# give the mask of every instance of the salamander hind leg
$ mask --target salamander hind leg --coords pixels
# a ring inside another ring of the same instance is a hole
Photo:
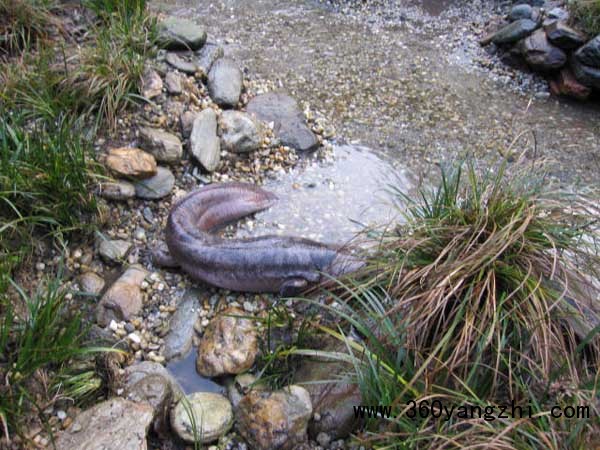
[[[302,278],[288,278],[281,284],[279,294],[282,297],[290,297],[295,296],[299,294],[307,288],[309,283],[306,279]]]

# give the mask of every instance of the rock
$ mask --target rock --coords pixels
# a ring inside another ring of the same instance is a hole
[[[102,258],[107,262],[113,262],[117,263],[123,261],[132,246],[130,242],[123,240],[108,240],[104,239],[106,240],[102,240],[99,246],[99,253]]]
[[[208,88],[210,96],[214,102],[223,107],[235,107],[239,101],[242,90],[242,86],[243,78],[242,73],[237,65],[233,60],[226,58],[219,58],[212,66],[208,75]]]
[[[153,411],[151,407],[145,404],[136,403],[119,398],[114,398],[98,404],[91,408],[80,413],[69,428],[59,435],[56,441],[56,449],[61,450],[104,450],[108,449],[131,450],[143,450],[147,449],[146,435],[153,418]]]
[[[179,384],[166,368],[162,365],[158,363],[149,361],[145,361],[127,367],[124,371],[124,377],[126,384],[125,386],[133,386],[141,380],[149,376],[160,376],[166,379],[170,386],[173,396],[174,401],[177,401],[184,395],[183,390]]]
[[[233,414],[231,405],[225,396],[220,394],[207,392],[196,392],[181,399],[175,407],[171,415],[171,425],[174,432],[183,440],[189,443],[196,442],[192,419],[193,418],[196,425],[196,435],[201,443],[209,443],[217,440],[229,431],[233,423]]]
[[[149,273],[139,265],[131,265],[111,286],[104,294],[97,307],[96,316],[97,321],[100,326],[107,326],[111,320],[120,321],[125,320],[129,320],[141,310],[143,303],[143,296],[140,287],[142,282]]]
[[[239,433],[250,445],[250,447],[259,450],[279,450],[292,449],[307,441],[307,428],[308,422],[312,415],[312,408],[309,394],[304,388],[293,385],[278,391],[271,392],[265,391],[251,391],[241,400],[236,411],[236,420]]]
[[[165,78],[165,85],[168,93],[172,95],[177,95],[182,94],[183,90],[181,78],[176,72],[168,72]]]
[[[167,360],[185,356],[191,350],[194,333],[194,324],[200,307],[199,296],[199,291],[195,290],[190,290],[184,294],[182,301],[178,304],[177,309],[170,320],[169,332],[165,337],[165,346],[163,354]]]
[[[312,358],[303,360],[302,364],[294,376],[294,382],[304,387],[309,393],[314,413],[320,415],[320,420],[309,422],[309,433],[312,438],[323,432],[335,439],[345,438],[353,432],[360,423],[360,419],[355,419],[353,405],[361,405],[362,399],[360,390],[356,384],[344,381],[344,374],[350,370],[349,366],[326,359]],[[332,351],[345,351],[345,349],[335,343]],[[339,380],[338,382],[320,383],[324,380]]]
[[[197,371],[202,375],[208,377],[214,377],[229,374],[239,374],[249,369],[253,365],[258,351],[256,330],[251,320],[235,316],[245,316],[244,310],[234,307],[230,307],[220,312],[218,316],[212,319],[206,328],[198,347],[198,355],[196,363]]]
[[[135,148],[127,148],[123,147],[110,149],[106,158],[106,165],[115,175],[137,179],[142,179],[150,177],[156,174],[157,166],[154,156],[139,149]]]
[[[585,65],[594,68],[600,68],[600,35],[599,35],[589,41],[575,52],[575,57],[581,65]]]
[[[99,183],[98,188],[98,195],[104,198],[111,200],[123,201],[135,197],[135,186],[131,183],[124,181],[116,181],[114,182],[103,182]]]
[[[100,276],[94,272],[86,272],[79,276],[78,281],[79,286],[81,292],[88,294],[96,295],[100,294],[105,285],[105,280]]]
[[[564,75],[562,71],[554,78],[549,81],[550,90],[553,95],[560,96],[562,95],[584,101],[588,99],[591,93],[592,89],[582,84],[575,78],[573,74],[567,67],[562,70],[569,71],[568,75]]]
[[[191,133],[194,121],[198,114],[198,112],[190,111],[183,112],[180,116],[181,133],[184,138],[188,138]]]
[[[531,5],[525,4],[519,4],[514,6],[513,6],[509,14],[509,20],[514,21],[521,19],[531,19],[533,13],[533,9]]]
[[[174,175],[166,168],[158,166],[157,170],[157,174],[150,178],[140,181],[135,184],[136,194],[138,198],[154,200],[162,198],[170,194],[174,186],[175,180]]]
[[[178,137],[170,133],[160,129],[147,127],[142,127],[140,130],[140,138],[143,144],[145,150],[154,155],[157,161],[161,162],[172,163],[177,162],[182,158],[183,152],[183,148],[181,142]]]
[[[223,48],[216,44],[210,43],[206,43],[198,53],[198,58],[197,65],[200,72],[202,73],[205,78],[208,74],[213,65],[216,60],[223,57],[224,53]]]
[[[220,142],[217,133],[217,117],[215,112],[212,108],[207,108],[197,114],[193,122],[192,129],[190,136],[190,152],[193,158],[208,171],[211,172],[218,168],[220,161]]]
[[[153,427],[155,432],[162,434],[167,433],[169,422],[169,413],[172,402],[179,400],[183,395],[182,391],[178,384],[163,366],[157,363],[150,362],[146,361],[126,368],[125,371],[124,397],[132,401],[140,403],[145,403],[152,407],[154,412]]]
[[[587,38],[584,34],[567,26],[566,24],[560,21],[555,21],[544,28],[548,38],[553,44],[563,49],[571,50],[581,46],[586,42]]]
[[[144,73],[142,78],[140,91],[141,91],[142,96],[148,99],[151,99],[161,94],[163,85],[162,79],[156,71],[151,69],[147,69]]]
[[[223,147],[228,150],[237,153],[244,153],[253,151],[259,148],[264,138],[264,132],[261,124],[253,117],[243,112],[230,110],[223,112],[219,120],[219,128]]]
[[[563,95],[575,98],[579,100],[586,100],[591,93],[591,88],[585,86],[579,82],[577,80],[569,68],[565,67],[560,72],[555,78],[550,81],[550,89],[554,95]]]
[[[168,52],[166,58],[167,63],[176,69],[182,72],[192,75],[197,71],[197,66],[192,62],[187,61],[181,58],[178,54],[172,52]]]
[[[255,96],[247,105],[247,111],[253,114],[260,120],[266,122],[274,122],[274,133],[278,137],[282,144],[300,151],[307,151],[315,149],[319,144],[318,140],[314,134],[306,124],[303,113],[300,110],[296,101],[285,92],[272,92]]]
[[[535,70],[540,71],[549,71],[558,69],[565,65],[567,61],[567,56],[565,52],[559,48],[551,45],[544,31],[540,29],[536,31],[531,35],[520,42],[519,47],[522,54],[528,65]]]
[[[159,36],[158,41],[161,46],[169,50],[196,50],[202,47],[206,41],[207,36],[206,31],[202,27],[191,21],[184,19],[171,16],[163,20],[159,25]]]
[[[256,377],[249,373],[238,374],[232,381],[231,378],[227,388],[227,395],[234,408],[236,408],[243,397],[251,390],[263,390],[267,387],[260,383]]]
[[[567,21],[569,18],[569,12],[564,9],[559,7],[555,7],[548,11],[547,16],[550,19],[554,19],[562,21]]]
[[[502,28],[491,37],[492,42],[498,45],[509,44],[514,43],[529,35],[538,27],[537,23],[529,19],[519,19]]]
[[[598,89],[600,89],[600,68],[589,66],[581,63],[579,59],[575,56],[576,57],[572,57],[570,61],[572,70],[575,77],[577,81],[586,86]]]

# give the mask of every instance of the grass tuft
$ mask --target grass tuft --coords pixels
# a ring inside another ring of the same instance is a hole
[[[480,172],[469,162],[442,173],[440,185],[415,199],[399,194],[407,207],[407,224],[381,236],[381,245],[363,273],[330,287],[328,293],[339,307],[322,306],[341,319],[339,328],[322,326],[320,330],[346,343],[347,354],[330,356],[353,365],[365,404],[392,405],[394,419],[371,421],[369,439],[389,448],[455,448],[472,445],[496,448],[588,448],[599,429],[596,400],[599,384],[598,358],[600,351],[597,280],[600,263],[598,251],[598,205],[584,196],[553,190],[538,168],[530,166],[521,171],[503,162],[493,170]],[[435,417],[414,417],[410,412],[410,401],[431,403],[434,399],[442,404],[475,407],[513,404],[531,412],[532,417],[511,416],[495,420],[453,417],[446,421],[440,409]],[[589,418],[573,420],[551,418],[552,406],[589,406]],[[348,337],[351,328],[358,337]]]
[[[592,37],[600,34],[600,0],[569,0],[568,5],[571,13],[576,24]]]

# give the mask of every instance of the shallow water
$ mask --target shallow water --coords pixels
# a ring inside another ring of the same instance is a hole
[[[208,378],[204,378],[196,372],[196,349],[192,349],[184,358],[178,360],[174,360],[168,363],[166,367],[169,371],[179,383],[186,394],[197,392],[212,392],[224,394],[227,390],[222,386]]]

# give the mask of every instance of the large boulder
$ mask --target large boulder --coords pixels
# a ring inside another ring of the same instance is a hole
[[[555,21],[544,27],[548,38],[553,44],[563,49],[570,50],[577,48],[584,44],[588,38],[584,34],[568,26],[563,21]]]
[[[220,314],[212,319],[206,328],[199,344],[196,365],[197,370],[202,376],[213,377],[231,374],[239,374],[251,368],[254,363],[258,350],[257,334],[252,320],[245,318],[246,314],[243,310],[235,307],[230,307],[218,313]]]
[[[535,70],[540,71],[547,71],[556,70],[564,66],[567,61],[567,55],[563,50],[551,44],[548,39],[545,32],[541,29],[536,31],[531,35],[520,42],[519,47],[522,54],[528,65]]]
[[[165,346],[163,354],[167,360],[185,356],[191,350],[194,333],[194,325],[200,308],[199,291],[195,290],[190,290],[184,294],[183,298],[177,306],[177,310],[170,319],[169,333],[165,337]]]
[[[217,134],[217,117],[215,112],[212,108],[207,108],[194,116],[190,137],[190,152],[193,158],[209,172],[216,170],[219,166],[220,160],[220,141]]]
[[[247,111],[255,116],[261,121],[274,123],[274,132],[282,144],[300,151],[307,151],[315,149],[319,144],[318,139],[306,124],[304,116],[300,110],[296,101],[285,92],[273,92],[255,96],[247,105]]]
[[[196,50],[202,47],[206,41],[207,35],[204,28],[193,22],[185,19],[171,16],[163,20],[159,25],[159,36],[158,41],[161,46],[170,50]]]
[[[229,431],[233,423],[233,413],[231,405],[228,399],[221,394],[206,392],[196,392],[180,399],[173,411],[171,415],[171,425],[174,432],[184,441],[190,443],[195,443],[198,439],[200,443],[209,443],[217,440]]]
[[[219,58],[212,66],[208,74],[208,88],[210,96],[215,103],[224,107],[235,107],[239,101],[243,85],[243,75],[237,64],[232,60],[228,58]]]
[[[257,150],[260,146],[264,138],[264,131],[261,123],[248,114],[238,111],[229,110],[223,112],[219,120],[219,128],[221,136],[221,141],[224,148],[235,153],[245,153]]]
[[[599,35],[589,41],[575,52],[575,59],[582,65],[589,66],[593,68],[600,68],[600,35]]]
[[[255,450],[282,450],[293,449],[307,441],[307,426],[313,412],[309,394],[303,387],[293,385],[278,391],[253,390],[243,397],[236,410],[236,420],[239,433]]]
[[[104,450],[108,449],[131,450],[147,450],[146,434],[153,419],[153,408],[146,404],[133,402],[120,398],[114,398],[98,404],[91,408],[80,413],[75,419],[70,427],[58,436],[55,447],[59,450]]]
[[[534,30],[538,28],[538,23],[529,19],[519,19],[507,25],[496,32],[491,38],[492,42],[498,45],[510,44],[515,43],[521,39],[531,34]]]
[[[148,274],[144,268],[138,265],[133,265],[128,268],[111,286],[105,293],[99,303],[97,309],[96,316],[98,324],[102,326],[107,326],[111,320],[120,321],[125,320],[129,320],[141,310],[143,303],[143,296],[140,287],[141,284]]]
[[[177,162],[181,159],[183,152],[182,144],[179,138],[173,134],[157,128],[143,127],[139,131],[139,135],[145,150],[150,153],[160,162],[173,163]]]

